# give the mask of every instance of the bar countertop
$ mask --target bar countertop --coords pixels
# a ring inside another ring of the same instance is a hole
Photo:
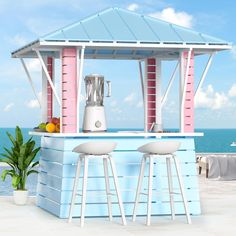
[[[78,133],[55,133],[39,132],[31,131],[30,130],[29,135],[37,136],[56,137],[60,138],[67,137],[75,138],[78,137],[124,137],[134,137],[132,138],[139,137],[155,137],[159,138],[164,137],[190,137],[203,136],[204,134],[200,132],[192,133],[169,132],[157,133],[152,132],[134,131],[127,131],[107,132],[96,132],[82,133],[84,132]]]

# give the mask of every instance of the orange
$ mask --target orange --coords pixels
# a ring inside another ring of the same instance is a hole
[[[56,131],[56,125],[52,123],[48,123],[46,126],[46,131],[50,133],[52,133]]]
[[[60,124],[58,124],[60,123],[56,124],[56,128],[55,129],[57,133],[60,133]]]

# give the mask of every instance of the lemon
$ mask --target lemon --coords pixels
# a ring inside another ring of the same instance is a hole
[[[52,133],[56,131],[56,125],[52,123],[48,123],[46,126],[46,131],[50,133]]]

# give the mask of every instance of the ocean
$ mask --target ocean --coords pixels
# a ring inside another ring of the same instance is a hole
[[[232,153],[236,152],[236,147],[229,146],[232,142],[236,141],[236,129],[197,129],[194,131],[204,133],[204,137],[195,137],[196,152],[204,152],[225,153]],[[10,147],[11,143],[6,135],[6,131],[11,132],[9,133],[14,134],[14,128],[0,128],[0,153],[4,152],[3,147]],[[12,191],[11,182],[10,178],[7,178],[5,182],[0,181],[0,195],[12,195]],[[30,175],[27,187],[29,189],[30,195],[36,195],[36,189],[37,175]],[[27,128],[23,128],[22,131],[26,140],[31,137],[27,134],[31,129]],[[41,145],[40,144],[40,137],[34,137],[37,146]],[[8,167],[0,167],[0,174],[3,169]]]
[[[223,152],[227,153],[236,152],[236,147],[231,147],[230,144],[234,141],[236,141],[236,129],[196,129],[195,132],[200,132],[204,133],[204,137],[195,137],[196,152]],[[14,128],[0,128],[0,153],[4,152],[3,151],[3,147],[9,147],[11,144],[6,134],[6,130],[7,131],[14,135]],[[27,128],[23,128],[22,131],[26,140],[30,137],[28,133],[31,129]],[[39,146],[40,144],[40,138],[38,137],[34,137],[35,142]],[[140,130],[138,129],[131,129],[134,130]],[[113,131],[116,129],[110,129]]]

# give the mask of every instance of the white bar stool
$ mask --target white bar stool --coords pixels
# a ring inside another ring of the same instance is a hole
[[[181,143],[176,141],[161,141],[157,142],[152,142],[144,145],[138,148],[138,151],[144,153],[141,164],[140,172],[134,207],[133,214],[133,221],[137,220],[136,219],[136,213],[139,201],[140,194],[144,194],[148,196],[147,207],[147,214],[146,225],[150,226],[151,214],[152,192],[153,178],[153,174],[154,160],[157,158],[165,158],[166,160],[167,172],[170,201],[172,219],[173,221],[175,217],[174,202],[173,194],[178,194],[173,192],[172,172],[171,169],[171,159],[173,159],[176,170],[176,172],[178,179],[180,189],[180,193],[182,197],[183,202],[186,216],[188,224],[191,224],[191,220],[190,216],[186,197],[184,187],[178,159],[174,153],[179,149]],[[144,193],[141,193],[142,183],[144,176],[145,166],[148,158],[149,159],[149,163],[148,186],[148,194]]]
[[[104,174],[105,179],[106,191],[108,206],[108,212],[110,221],[112,221],[112,201],[111,196],[115,194],[110,193],[110,187],[108,171],[108,161],[110,162],[116,193],[118,200],[123,225],[126,225],[126,221],[124,211],[121,195],[119,191],[118,180],[115,165],[113,161],[110,153],[114,150],[117,145],[115,142],[99,141],[94,142],[87,142],[79,145],[73,149],[73,152],[80,153],[75,177],[71,203],[68,222],[71,222],[76,198],[76,195],[80,195],[82,198],[81,207],[80,226],[83,227],[84,225],[85,212],[86,198],[87,185],[88,173],[89,160],[96,158],[103,160]],[[84,171],[82,189],[82,195],[77,193],[78,186],[82,161],[84,161]]]

